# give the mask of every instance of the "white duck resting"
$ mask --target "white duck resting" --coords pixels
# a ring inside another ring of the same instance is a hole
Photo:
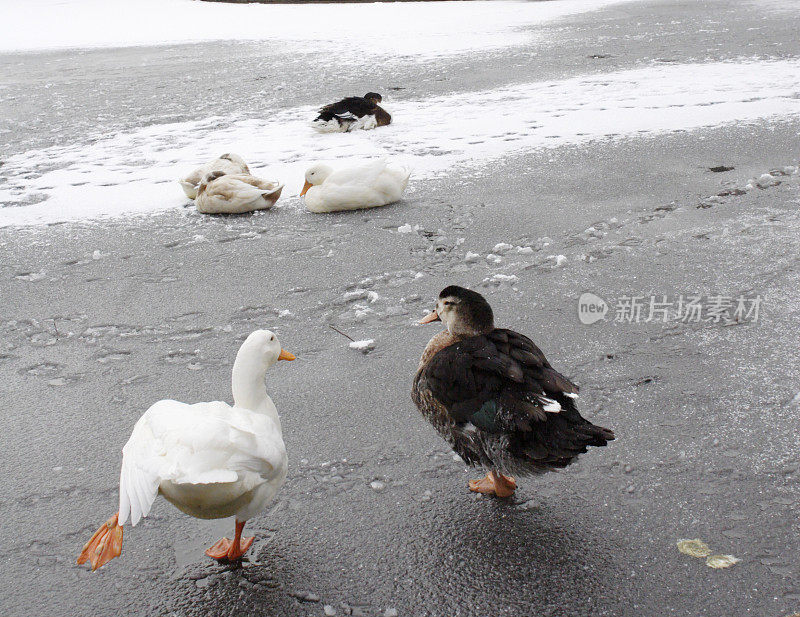
[[[293,360],[294,356],[283,349],[274,334],[267,330],[257,330],[248,336],[237,354],[232,373],[233,406],[218,401],[187,404],[172,400],[162,400],[151,406],[137,422],[124,449],[120,477],[119,511],[105,522],[86,544],[78,559],[78,565],[90,560],[92,571],[121,554],[124,526],[129,520],[133,527],[148,514],[157,495],[161,495],[183,512],[197,518],[212,519],[236,516],[234,541],[224,537],[205,552],[214,559],[232,561],[240,559],[252,544],[253,538],[241,538],[246,521],[260,512],[272,501],[283,484],[287,474],[287,457],[276,407],[266,392],[264,381],[266,371],[279,360]]]
[[[283,184],[276,181],[269,181],[245,174],[228,175],[220,171],[214,171],[205,175],[199,185],[195,203],[198,211],[207,214],[237,214],[271,208],[281,195]]]
[[[305,184],[300,194],[305,197],[305,205],[309,211],[318,213],[371,208],[386,205],[399,200],[407,186],[411,171],[406,169],[389,167],[385,161],[379,161],[335,171],[328,165],[317,164],[308,169],[305,175]]]
[[[226,153],[214,160],[204,164],[197,168],[191,173],[179,181],[185,193],[188,198],[194,200],[197,195],[199,185],[203,177],[210,172],[220,171],[226,174],[250,174],[249,168],[241,156],[233,153]]]

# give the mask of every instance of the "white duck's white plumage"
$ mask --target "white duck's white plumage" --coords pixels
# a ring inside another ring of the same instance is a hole
[[[198,167],[192,172],[185,177],[179,180],[184,192],[188,198],[194,200],[197,196],[199,185],[202,179],[206,174],[217,171],[227,174],[249,174],[249,167],[240,155],[232,153],[226,153],[214,160],[204,164]]]
[[[351,132],[359,130],[371,130],[377,128],[377,121],[375,115],[366,115],[359,118],[351,113],[347,113],[326,121],[317,119],[313,121],[311,125],[313,129],[320,133],[334,133]]]
[[[123,450],[119,492],[119,512],[103,525],[84,548],[78,563],[91,559],[93,570],[120,554],[122,543],[122,526],[129,522],[133,527],[149,513],[156,496],[160,493],[180,510],[197,518],[208,519],[235,516],[237,523],[236,545],[229,553],[229,558],[240,558],[239,537],[246,521],[265,509],[275,497],[287,477],[288,462],[278,413],[264,386],[265,372],[280,359],[293,360],[294,356],[283,350],[274,334],[266,330],[258,330],[249,335],[238,352],[232,371],[233,406],[221,401],[188,404],[172,400],[162,400],[151,406],[137,422]],[[220,559],[232,544],[229,540],[225,549],[210,556]]]
[[[136,423],[130,438],[124,447],[120,479],[119,524],[123,526],[129,517],[134,526],[147,515],[159,491],[181,510],[198,518],[221,518],[231,516],[246,520],[262,510],[272,500],[285,479],[287,471],[287,457],[277,410],[263,385],[266,369],[277,361],[281,353],[280,345],[272,332],[261,330],[251,334],[242,345],[234,364],[232,378],[234,405],[219,401],[188,404],[172,400],[162,400],[151,406]]]
[[[200,519],[213,519],[234,516],[241,520],[247,520],[264,509],[275,496],[283,483],[287,470],[287,459],[279,425],[267,415],[217,401],[190,405],[176,401],[164,400],[153,405],[138,421],[124,449],[120,481],[119,524],[124,525],[129,520],[134,527],[147,514],[159,492],[183,512]],[[266,404],[274,407],[267,396]]]
[[[207,214],[237,214],[271,208],[281,195],[283,184],[276,181],[269,181],[247,174],[240,174],[230,175],[217,171],[205,175],[199,185],[195,203],[198,211]]]
[[[398,201],[406,188],[411,172],[405,168],[391,167],[384,161],[378,161],[335,171],[327,165],[317,164],[308,169],[305,177],[306,183],[301,194],[305,196],[305,203],[308,210],[319,213],[370,208],[382,206]]]

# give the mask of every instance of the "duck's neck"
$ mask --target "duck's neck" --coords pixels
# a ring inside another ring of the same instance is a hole
[[[267,394],[264,381],[267,369],[258,363],[250,362],[240,354],[235,360],[232,373],[232,392],[235,406],[250,410],[257,413],[263,413],[269,416],[280,426],[279,419],[275,408]]]
[[[445,329],[434,336],[429,342],[422,354],[419,365],[419,369],[426,365],[433,357],[437,353],[444,348],[457,342],[460,338],[450,333],[450,331]]]

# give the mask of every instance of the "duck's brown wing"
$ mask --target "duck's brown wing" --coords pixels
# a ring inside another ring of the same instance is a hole
[[[491,433],[505,433],[513,436],[512,445],[522,455],[556,465],[563,459],[564,463],[585,450],[587,445],[603,445],[614,436],[612,431],[593,425],[580,415],[573,401],[578,387],[550,366],[541,350],[528,338],[514,331],[498,329],[488,334],[469,338],[440,350],[420,373],[421,387],[427,388],[436,400],[446,408],[452,421],[469,429],[473,427]]]
[[[380,106],[376,105],[374,113],[376,120],[377,126],[388,126],[392,120],[391,115],[387,112]]]
[[[377,107],[376,104],[361,97],[348,97],[336,102],[326,105],[319,110],[319,115],[317,119],[326,122],[336,118],[342,120],[354,120],[369,114],[374,114]]]

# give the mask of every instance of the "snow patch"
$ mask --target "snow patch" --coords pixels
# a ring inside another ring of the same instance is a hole
[[[518,277],[514,275],[507,275],[497,273],[488,278],[485,278],[483,282],[489,285],[498,286],[505,283],[505,284],[512,285],[518,282]]]
[[[70,48],[93,48],[159,45],[217,40],[244,41],[269,41],[289,55],[308,55],[311,48],[317,53],[334,55],[339,63],[363,63],[366,55],[372,62],[403,61],[409,56],[427,58],[450,56],[470,51],[505,48],[531,42],[537,34],[531,26],[631,0],[563,0],[551,3],[499,2],[414,2],[362,4],[231,4],[176,0],[27,0],[4,3],[0,32],[0,51],[46,50]]]
[[[265,111],[263,118],[242,120],[214,117],[196,121],[153,125],[107,137],[87,136],[84,142],[29,151],[5,158],[3,171],[7,181],[0,186],[0,207],[0,225],[38,224],[157,211],[180,207],[187,202],[176,180],[199,164],[229,150],[242,154],[255,175],[278,179],[286,184],[280,207],[300,192],[306,168],[316,161],[333,161],[335,168],[382,156],[415,169],[415,179],[447,176],[455,166],[465,176],[513,153],[648,133],[655,134],[800,114],[800,59],[775,61],[652,66],[630,70],[400,102],[392,104],[393,124],[376,131],[319,135],[307,126],[317,107],[311,106]],[[438,109],[437,122],[430,122],[429,109]],[[491,123],[484,120],[486,108],[494,110]],[[330,5],[337,8],[363,5]]]
[[[375,348],[375,341],[372,339],[363,340],[355,341],[349,343],[349,348],[357,350],[366,353],[371,350]]]
[[[507,253],[513,249],[513,245],[506,243],[497,243],[492,250],[492,252],[499,255],[503,255]]]

